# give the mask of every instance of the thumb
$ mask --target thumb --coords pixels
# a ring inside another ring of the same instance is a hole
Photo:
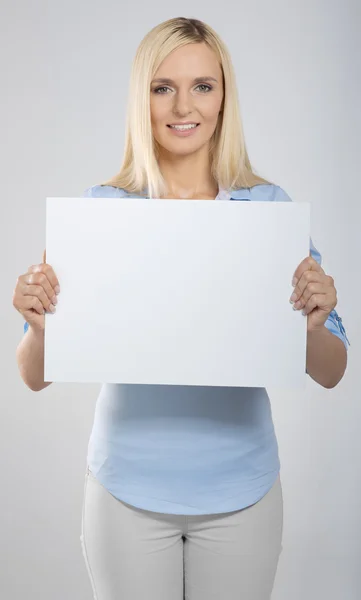
[[[43,253],[43,263],[46,263],[46,248]]]

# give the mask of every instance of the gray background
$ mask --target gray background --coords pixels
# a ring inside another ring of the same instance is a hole
[[[0,597],[12,600],[34,597],[38,600],[91,599],[91,590],[81,552],[79,537],[86,453],[99,386],[92,384],[55,384],[39,393],[31,392],[19,377],[14,350],[22,337],[23,320],[12,306],[12,293],[19,275],[25,273],[29,265],[40,262],[45,244],[45,196],[74,196],[118,172],[123,152],[125,110],[131,61],[139,41],[151,27],[172,16],[197,17],[211,24],[225,40],[234,61],[249,154],[259,173],[282,186],[294,200],[312,202],[312,237],[324,257],[324,269],[334,277],[339,299],[338,307],[352,344],[346,376],[334,390],[325,390],[310,380],[304,394],[269,389],[280,450],[285,507],[284,545],[273,595],[273,600],[355,600],[361,597],[360,563],[361,437],[358,432],[361,415],[359,376],[360,362],[360,146],[360,1],[305,0],[296,2],[286,0],[238,2],[223,0],[220,6],[198,0],[184,0],[178,10],[167,3],[124,3],[117,1],[62,0],[58,3],[1,0],[1,41],[1,236],[1,394]],[[112,298],[103,298],[108,311]]]

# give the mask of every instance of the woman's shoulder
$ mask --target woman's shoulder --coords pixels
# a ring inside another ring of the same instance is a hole
[[[96,198],[113,197],[125,197],[130,196],[128,192],[122,188],[112,186],[108,185],[93,185],[85,190],[82,197],[92,197]]]
[[[269,183],[270,184],[258,184],[249,188],[241,188],[231,191],[231,199],[241,200],[264,201],[288,202],[292,201],[288,194],[286,193],[284,189],[277,185]]]

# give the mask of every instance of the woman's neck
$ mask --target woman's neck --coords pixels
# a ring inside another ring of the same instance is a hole
[[[165,156],[159,158],[159,166],[168,188],[168,192],[165,198],[174,199],[214,199],[218,193],[218,185],[212,176],[210,167],[209,156],[204,152],[183,157]]]

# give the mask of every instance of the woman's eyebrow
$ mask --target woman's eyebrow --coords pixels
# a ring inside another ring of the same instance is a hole
[[[218,80],[213,77],[209,76],[204,76],[206,77],[198,77],[194,79],[194,83],[198,83],[206,81],[211,81],[218,82],[216,81]],[[157,78],[152,81],[152,83],[157,83],[172,84],[176,83],[171,79],[169,78]]]

